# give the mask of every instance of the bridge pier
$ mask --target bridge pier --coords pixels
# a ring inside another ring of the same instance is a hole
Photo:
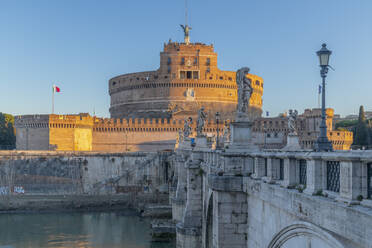
[[[203,153],[196,150],[192,152],[190,160],[188,160],[186,164],[187,174],[187,200],[182,219],[182,221],[177,224],[177,248],[200,248],[202,244],[202,235],[203,193],[203,171],[201,167],[201,163],[203,160]]]
[[[172,200],[172,216],[174,221],[178,222],[182,221],[183,214],[185,207],[187,196],[186,198],[187,190],[187,170],[185,166],[186,161],[185,156],[184,154],[176,153],[176,156],[175,161],[178,177],[177,187],[175,196]]]
[[[206,218],[203,222],[206,226],[207,233],[206,238],[207,241],[205,247],[208,248],[216,247],[221,248],[242,248],[247,246],[247,233],[248,227],[247,222],[248,218],[247,211],[248,210],[247,203],[247,195],[242,190],[243,181],[241,176],[226,176],[210,175],[208,178],[208,185],[212,192],[210,203],[213,206],[208,206],[208,213],[206,214]],[[213,211],[213,214],[210,214],[209,211]],[[213,217],[212,221],[208,220]]]

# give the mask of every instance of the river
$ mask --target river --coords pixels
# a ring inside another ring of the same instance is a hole
[[[150,220],[127,214],[123,212],[77,212],[72,213],[41,213],[13,214],[0,214],[0,248],[83,248],[172,248],[176,245],[167,243],[152,243],[151,240]]]

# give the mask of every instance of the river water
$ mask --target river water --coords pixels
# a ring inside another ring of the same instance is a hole
[[[175,244],[163,243],[151,243],[151,239],[150,220],[118,212],[101,212],[79,213],[50,213],[6,214],[0,214],[0,248],[44,248],[48,247],[57,248],[140,248],[173,248]]]

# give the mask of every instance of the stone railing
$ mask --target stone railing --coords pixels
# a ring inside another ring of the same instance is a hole
[[[203,152],[203,161],[204,167],[221,174],[227,175],[244,176],[249,176],[254,179],[260,179],[267,183],[276,184],[289,188],[296,188],[301,192],[312,195],[322,195],[352,204],[356,204],[361,202],[372,206],[372,178],[372,151],[341,151],[320,153],[318,152],[287,152],[271,150],[267,151],[239,153],[216,151]]]

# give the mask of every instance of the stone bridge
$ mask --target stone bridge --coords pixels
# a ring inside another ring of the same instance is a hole
[[[372,248],[372,151],[343,151],[322,153],[306,151],[282,151],[278,150],[262,151],[251,149],[242,150],[230,149],[211,150],[206,144],[203,137],[198,137],[194,146],[187,140],[180,144],[175,153],[174,161],[177,172],[178,183],[172,201],[173,218],[177,223],[177,248],[204,247],[225,248],[272,248],[276,247],[295,248],[301,247],[312,248]]]

